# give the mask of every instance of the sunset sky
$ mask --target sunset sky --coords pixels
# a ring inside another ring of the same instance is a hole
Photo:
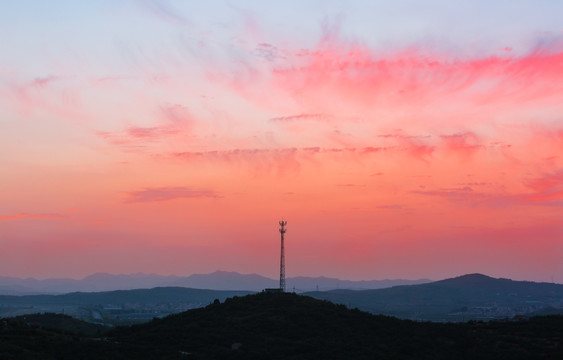
[[[424,278],[439,279],[477,272],[500,278],[563,282],[563,2],[554,0],[388,1],[156,1],[146,0],[60,1],[0,1],[0,276],[80,278],[95,272],[187,275],[222,270],[261,274],[274,278],[279,275],[279,220],[286,219],[286,276],[326,276],[347,279]]]

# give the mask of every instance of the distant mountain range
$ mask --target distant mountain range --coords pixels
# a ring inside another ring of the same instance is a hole
[[[256,274],[242,274],[235,272],[217,271],[209,274],[194,274],[186,277],[176,276],[166,276],[154,274],[138,274],[116,275],[101,273],[91,275],[79,280],[61,278],[40,280],[32,278],[23,279],[8,277],[0,277],[0,294],[9,295],[58,294],[73,292],[90,292],[139,289],[146,289],[166,286],[216,290],[229,290],[260,291],[266,288],[273,288],[279,286],[279,281]],[[378,289],[401,285],[421,284],[431,282],[429,279],[409,280],[398,279],[388,280],[354,281],[323,277],[295,277],[286,279],[287,289],[299,292],[320,290],[324,291],[336,289],[349,289],[353,290],[372,289]]]
[[[539,315],[563,314],[563,284],[541,283],[492,278],[481,274],[470,274],[454,278],[417,285],[404,285],[372,290],[355,290],[341,289],[326,291],[315,291],[303,293],[305,295],[373,313],[415,320],[450,321],[483,320]],[[39,312],[60,312],[93,322],[115,325],[143,322],[153,318],[207,305],[216,299],[223,300],[229,297],[245,295],[252,291],[193,289],[182,287],[159,287],[151,289],[123,290],[99,292],[80,292],[57,295],[28,295],[24,296],[0,295],[0,317],[6,317]],[[234,273],[218,272],[214,274],[191,276],[194,286],[206,286],[208,279],[214,279],[214,285],[220,287],[242,287],[251,288],[258,285],[260,289],[276,286],[274,280],[254,275],[243,275]],[[333,284],[331,279],[318,278],[319,288]],[[315,283],[305,283],[311,286]],[[342,282],[345,287],[348,282]]]
[[[397,286],[383,289],[355,291],[351,290],[335,290],[324,292],[309,292],[304,294],[319,299],[327,300],[373,313],[389,315],[405,319],[443,321],[460,321],[474,319],[510,318],[520,315],[563,314],[563,284],[543,283],[492,278],[481,274],[469,274],[463,276],[419,285],[405,286]]]

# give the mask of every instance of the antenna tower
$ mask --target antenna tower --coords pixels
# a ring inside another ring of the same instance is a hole
[[[281,248],[280,269],[280,291],[285,292],[286,287],[285,282],[285,265],[284,244],[284,235],[286,231],[285,225],[286,226],[287,225],[287,221],[279,221],[280,228],[279,231],[281,235]]]

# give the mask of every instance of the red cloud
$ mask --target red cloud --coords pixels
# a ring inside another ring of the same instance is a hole
[[[541,177],[526,181],[524,184],[535,191],[535,193],[526,196],[524,200],[531,202],[544,202],[549,203],[554,202],[563,205],[563,170],[559,170],[558,172],[552,173]]]
[[[478,138],[474,133],[470,132],[461,133],[450,135],[442,135],[441,138],[445,145],[448,152],[451,152],[462,155],[464,157],[468,157],[476,151],[482,148],[482,145],[478,144]]]
[[[281,87],[299,96],[316,94],[327,95],[327,90],[340,94],[340,99],[372,107],[389,102],[434,102],[437,95],[453,95],[465,92],[479,102],[501,101],[517,98],[528,100],[540,97],[551,97],[563,88],[563,52],[547,52],[537,51],[521,58],[492,56],[487,58],[467,59],[456,59],[436,54],[425,54],[416,50],[393,54],[375,54],[363,45],[342,43],[336,39],[324,44],[323,48],[310,52],[302,66],[279,70],[274,73]]]
[[[159,111],[161,118],[158,122],[163,125],[149,127],[137,126],[130,126],[121,131],[110,132],[106,131],[94,131],[95,135],[104,139],[111,144],[121,147],[128,150],[137,150],[145,147],[149,143],[154,143],[175,136],[179,136],[187,133],[194,121],[186,107],[178,104],[172,105],[164,105],[159,107]]]
[[[511,110],[517,102],[524,110],[518,116],[539,106],[561,108],[560,95],[563,91],[563,44],[551,44],[549,49],[539,48],[526,55],[516,56],[512,53],[479,57],[459,56],[447,53],[429,52],[422,48],[413,47],[403,51],[378,52],[359,42],[347,42],[338,36],[338,31],[333,31],[312,48],[287,51],[288,59],[270,66],[241,61],[236,70],[229,69],[213,80],[227,84],[239,95],[251,100],[259,107],[269,106],[275,111],[286,110],[285,102],[271,101],[277,98],[291,98],[298,114],[328,114],[334,118],[345,116],[360,116],[369,121],[380,124],[394,123],[397,127],[415,126],[424,128],[434,121],[436,126],[447,125],[449,132],[469,127],[477,123],[488,122],[506,107]],[[292,121],[305,119],[300,115],[274,118],[278,121]],[[466,147],[456,149],[473,151],[471,137],[465,137]],[[454,139],[450,139],[449,145],[456,147]],[[219,71],[214,68],[210,72],[215,74]]]
[[[143,190],[129,192],[125,193],[125,203],[164,201],[182,198],[217,198],[221,197],[219,194],[212,190],[206,189],[195,189],[188,187],[163,187],[159,188],[147,188]]]

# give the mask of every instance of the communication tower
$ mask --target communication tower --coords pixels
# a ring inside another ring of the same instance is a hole
[[[287,221],[279,221],[280,228],[279,231],[281,235],[281,248],[280,269],[280,290],[281,292],[285,292],[286,287],[285,282],[285,265],[284,244],[284,235],[286,231],[285,225],[286,226],[287,225]]]

